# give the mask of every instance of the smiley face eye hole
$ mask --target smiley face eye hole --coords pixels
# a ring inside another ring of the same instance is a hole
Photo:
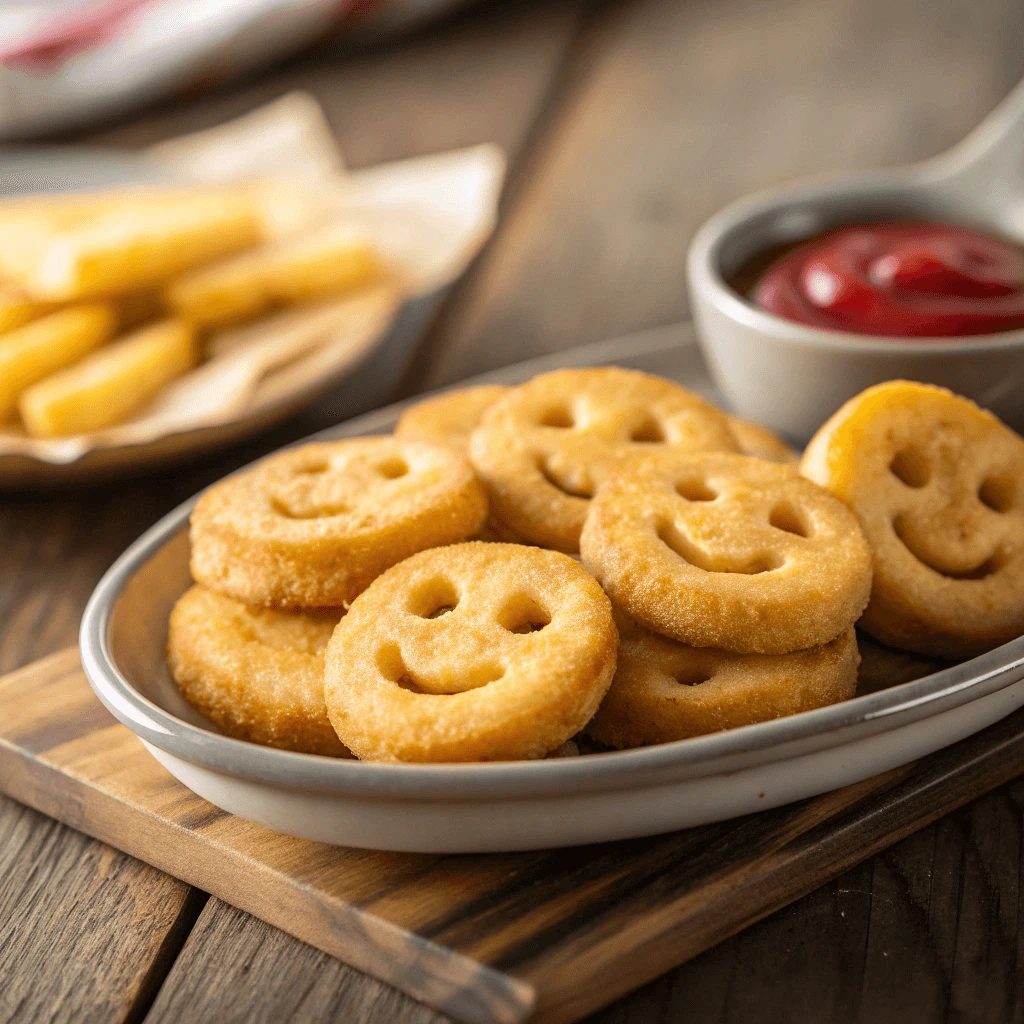
[[[1011,510],[1015,503],[1015,483],[1012,478],[1005,476],[993,476],[985,479],[980,486],[978,493],[979,500],[989,508],[998,513],[1005,513]]]
[[[409,473],[409,465],[399,456],[394,456],[381,463],[376,467],[379,474],[387,479],[397,479]]]
[[[385,642],[378,650],[376,654],[377,667],[383,677],[391,682],[399,682],[404,679],[408,679],[408,673],[398,645],[393,642]]]
[[[449,613],[454,610],[456,606],[452,603],[447,605],[442,605],[429,614],[423,617],[433,619],[442,617],[444,615]]]
[[[511,633],[525,635],[541,631],[551,623],[551,614],[536,599],[524,594],[516,594],[506,602],[498,613],[497,620],[500,625]]]
[[[717,492],[710,488],[703,479],[689,478],[683,480],[676,485],[676,492],[684,499],[691,502],[703,502],[715,500],[718,496]]]
[[[810,537],[810,530],[802,515],[789,502],[781,502],[772,509],[769,518],[769,524],[774,528],[802,538]]]
[[[437,619],[455,610],[459,603],[459,595],[453,584],[448,579],[438,578],[429,581],[419,587],[410,595],[409,610],[415,616],[426,619]]]
[[[660,423],[652,417],[647,417],[641,423],[634,427],[630,434],[630,441],[638,443],[649,443],[654,444],[666,442],[666,435]]]
[[[566,429],[572,428],[575,424],[575,419],[571,411],[565,406],[554,406],[547,409],[541,416],[539,420],[540,425],[553,428]]]
[[[893,475],[907,486],[916,489],[926,486],[930,479],[931,471],[927,458],[919,449],[913,446],[908,446],[897,453],[890,463],[889,468]]]
[[[683,686],[695,686],[700,685],[709,681],[713,678],[714,672],[710,672],[696,666],[686,667],[682,672],[674,673],[672,677],[674,681]]]

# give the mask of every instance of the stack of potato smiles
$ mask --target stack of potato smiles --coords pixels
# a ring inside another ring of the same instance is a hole
[[[193,586],[171,613],[168,649],[169,666],[185,697],[229,736],[306,753],[395,762],[519,760],[668,742],[823,707],[855,695],[859,657],[855,625],[890,646],[950,659],[970,657],[1024,633],[1024,439],[967,400],[940,388],[900,380],[879,385],[850,400],[818,431],[801,460],[770,430],[735,419],[674,382],[635,371],[608,367],[545,373],[516,388],[478,387],[444,394],[406,410],[393,434],[306,445],[277,454],[206,491],[191,517]]]

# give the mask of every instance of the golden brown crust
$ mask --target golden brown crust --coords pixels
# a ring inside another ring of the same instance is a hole
[[[799,462],[800,456],[780,437],[763,425],[730,416],[729,421],[730,428],[739,446],[739,450],[743,454],[769,461],[785,464],[794,464]]]
[[[342,612],[290,613],[253,608],[195,585],[177,603],[171,615],[168,644],[168,664],[186,699],[230,737],[295,751],[336,756],[350,756],[330,725],[323,699],[323,652]]]
[[[354,603],[331,640],[326,657],[325,696],[330,717],[339,736],[360,758],[384,761],[471,761],[540,758],[564,744],[590,719],[608,688],[614,672],[617,638],[609,601],[593,578],[569,556],[536,548],[496,543],[473,542],[421,552],[384,573]]]
[[[586,732],[600,742],[618,749],[669,742],[779,718],[846,700],[855,695],[859,657],[855,631],[852,626],[829,644],[783,655],[741,654],[688,646],[650,632],[637,625],[624,628],[621,624],[618,666],[611,687]]]
[[[455,390],[421,401],[407,409],[400,418],[395,428],[395,436],[407,440],[424,441],[449,445],[463,452],[468,452],[470,436],[479,424],[484,412],[510,389],[501,385],[480,385],[474,387]]]
[[[578,552],[580,533],[593,493],[610,471],[657,452],[673,450],[737,451],[726,415],[695,394],[670,381],[632,370],[605,367],[547,372],[510,391],[487,410],[471,439],[470,452],[475,468],[487,485],[494,516],[526,541],[570,553]]]
[[[949,659],[973,656],[1024,633],[1024,439],[970,401],[936,386],[894,380],[867,390],[846,403],[814,436],[803,458],[800,471],[846,503],[860,519],[873,553],[874,579],[871,599],[860,625],[886,644]]]
[[[192,577],[212,589],[251,604],[281,608],[344,607],[382,572],[416,551],[463,540],[481,529],[488,511],[485,491],[464,456],[447,447],[386,437],[370,437],[305,445],[281,453],[211,488],[200,500],[191,516]]]
[[[871,579],[871,555],[857,520],[841,502],[797,474],[796,468],[727,453],[679,453],[649,459],[610,476],[593,500],[581,540],[582,559],[615,603],[652,630],[691,645],[748,653],[780,654],[828,643],[854,623],[867,602]]]

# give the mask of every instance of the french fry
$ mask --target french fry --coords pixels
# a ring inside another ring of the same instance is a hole
[[[268,241],[282,238],[316,226],[318,219],[322,222],[325,216],[332,216],[336,198],[333,193],[339,186],[332,182],[319,188],[310,182],[291,183],[277,178],[253,184],[260,204],[263,234]]]
[[[172,318],[145,327],[116,341],[77,364],[58,372],[34,385],[23,393],[19,404],[22,420],[28,433],[36,438],[49,438],[87,433],[122,422],[152,398],[164,385],[196,364],[198,357],[195,329],[191,324]]]
[[[0,210],[0,272],[37,300],[64,301],[123,295],[156,285],[189,269],[257,244],[262,238],[262,211],[259,199],[251,188],[132,192],[54,201],[49,205],[40,200]]]
[[[108,339],[114,331],[116,317],[113,308],[104,302],[71,307],[52,313],[0,336],[0,420],[6,419],[17,407],[18,400],[23,391],[62,368],[81,359]]]
[[[222,327],[250,320],[274,308],[330,296],[375,282],[381,275],[381,266],[374,250],[363,234],[351,225],[335,225],[297,239],[289,239],[194,270],[169,284],[165,293],[167,304],[175,313],[204,327]]]
[[[31,299],[20,288],[0,282],[0,334],[20,327],[53,311],[55,307],[52,303],[37,302]]]

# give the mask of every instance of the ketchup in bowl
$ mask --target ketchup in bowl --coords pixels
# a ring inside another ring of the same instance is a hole
[[[769,265],[753,291],[756,304],[782,318],[819,328],[888,337],[948,337],[986,334],[1024,327],[1024,248],[967,228],[933,223],[858,224],[835,229],[782,255]]]

